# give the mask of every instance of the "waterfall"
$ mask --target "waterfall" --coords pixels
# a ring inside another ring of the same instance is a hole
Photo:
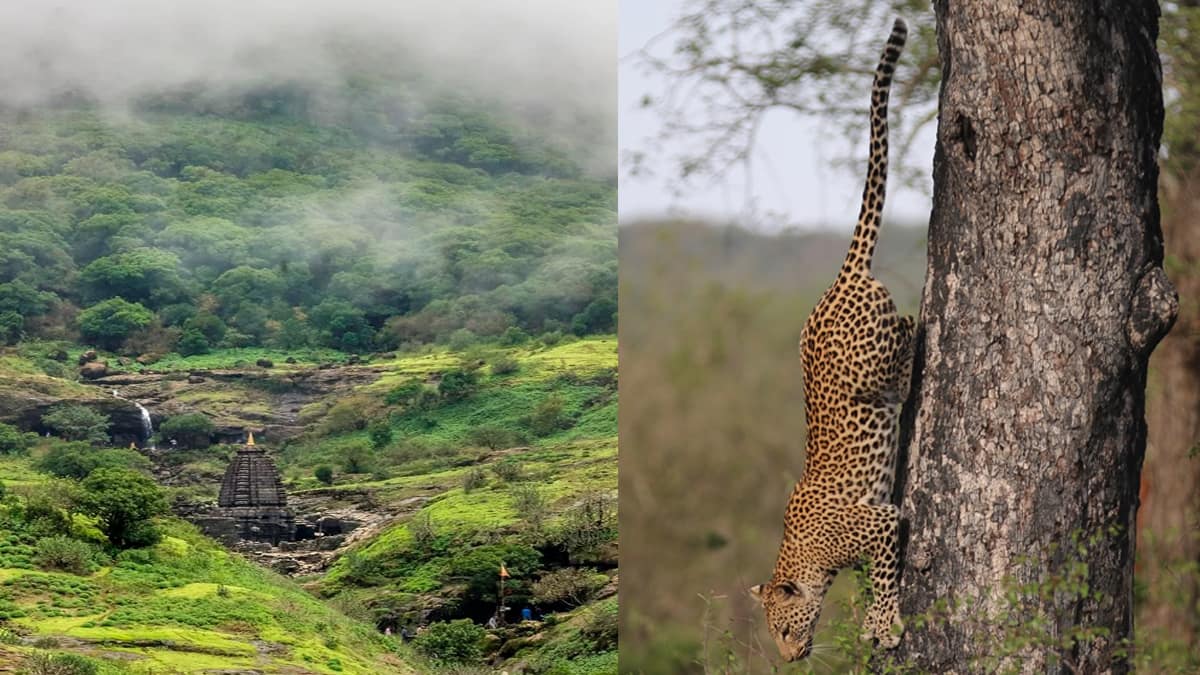
[[[115,388],[112,392],[113,396],[131,403],[137,407],[140,413],[142,429],[142,433],[139,440],[142,447],[147,446],[153,433],[152,419],[149,410],[144,406],[138,402],[121,396]],[[149,445],[150,449],[155,449],[154,445]]]
[[[143,446],[148,443],[153,433],[152,420],[148,409],[139,403],[134,402],[140,412],[143,432],[142,437]],[[152,445],[150,449],[154,449]]]

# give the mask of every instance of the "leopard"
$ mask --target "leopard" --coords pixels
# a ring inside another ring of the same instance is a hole
[[[771,579],[749,590],[761,603],[769,630],[784,660],[796,661],[809,655],[824,598],[839,570],[868,562],[872,599],[862,624],[862,638],[889,650],[898,646],[904,629],[898,603],[899,543],[899,510],[890,500],[896,473],[899,417],[911,385],[916,320],[911,316],[899,316],[890,292],[870,271],[884,204],[888,157],[888,101],[893,73],[908,35],[904,19],[897,18],[875,71],[870,103],[870,148],[867,174],[859,216],[842,266],[804,323],[799,343],[807,431],[804,469],[787,502],[782,540]]]

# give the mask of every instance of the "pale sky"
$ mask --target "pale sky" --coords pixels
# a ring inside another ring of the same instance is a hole
[[[711,185],[702,184],[676,198],[668,187],[673,170],[666,159],[649,160],[654,176],[631,176],[628,165],[620,168],[619,205],[621,223],[670,214],[702,216],[724,221],[732,220],[767,231],[791,227],[828,227],[851,232],[858,211],[863,178],[829,164],[832,158],[848,154],[848,145],[831,125],[787,111],[770,112],[762,127],[754,153],[754,174],[752,196],[758,216],[748,224],[744,176],[738,171]],[[661,89],[661,80],[646,76],[631,54],[669,26],[687,0],[621,0],[619,23],[619,85],[618,135],[621,151],[643,147],[647,138],[655,137],[662,123],[656,111],[640,109],[636,104],[643,95]],[[889,182],[885,219],[917,224],[927,222],[931,203],[928,191],[901,188],[895,180]],[[915,166],[931,167],[935,132],[931,124],[915,140],[909,159]],[[853,151],[866,153],[866,135],[858,143]],[[670,50],[671,39],[661,42],[661,50]],[[864,83],[863,98],[869,97],[869,83]]]

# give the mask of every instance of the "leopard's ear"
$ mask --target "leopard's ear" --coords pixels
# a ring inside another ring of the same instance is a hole
[[[748,589],[751,596],[760,601],[762,600],[763,584],[758,584]]]

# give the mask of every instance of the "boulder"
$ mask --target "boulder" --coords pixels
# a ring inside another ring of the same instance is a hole
[[[297,360],[293,357],[290,356],[285,359],[285,363],[292,364],[298,363],[297,362]]]
[[[80,370],[80,375],[86,379],[97,379],[103,377],[107,374],[108,370],[107,363],[100,361],[90,361],[83,364]]]
[[[87,350],[80,355],[78,360],[78,364],[82,366],[87,363],[94,361],[98,358],[95,350]]]
[[[341,520],[330,516],[326,516],[319,519],[317,523],[317,529],[325,535],[334,535],[343,533],[343,524]]]
[[[120,357],[116,360],[120,366],[128,366],[133,362],[127,357]]]
[[[272,368],[275,364],[269,359],[265,358],[261,358],[256,361],[256,365],[262,368]]]
[[[186,381],[190,384],[200,384],[205,382],[206,380],[205,378],[197,375],[189,375]]]
[[[137,356],[136,362],[142,365],[150,365],[159,361],[162,357],[162,355],[154,353],[148,353]]]

